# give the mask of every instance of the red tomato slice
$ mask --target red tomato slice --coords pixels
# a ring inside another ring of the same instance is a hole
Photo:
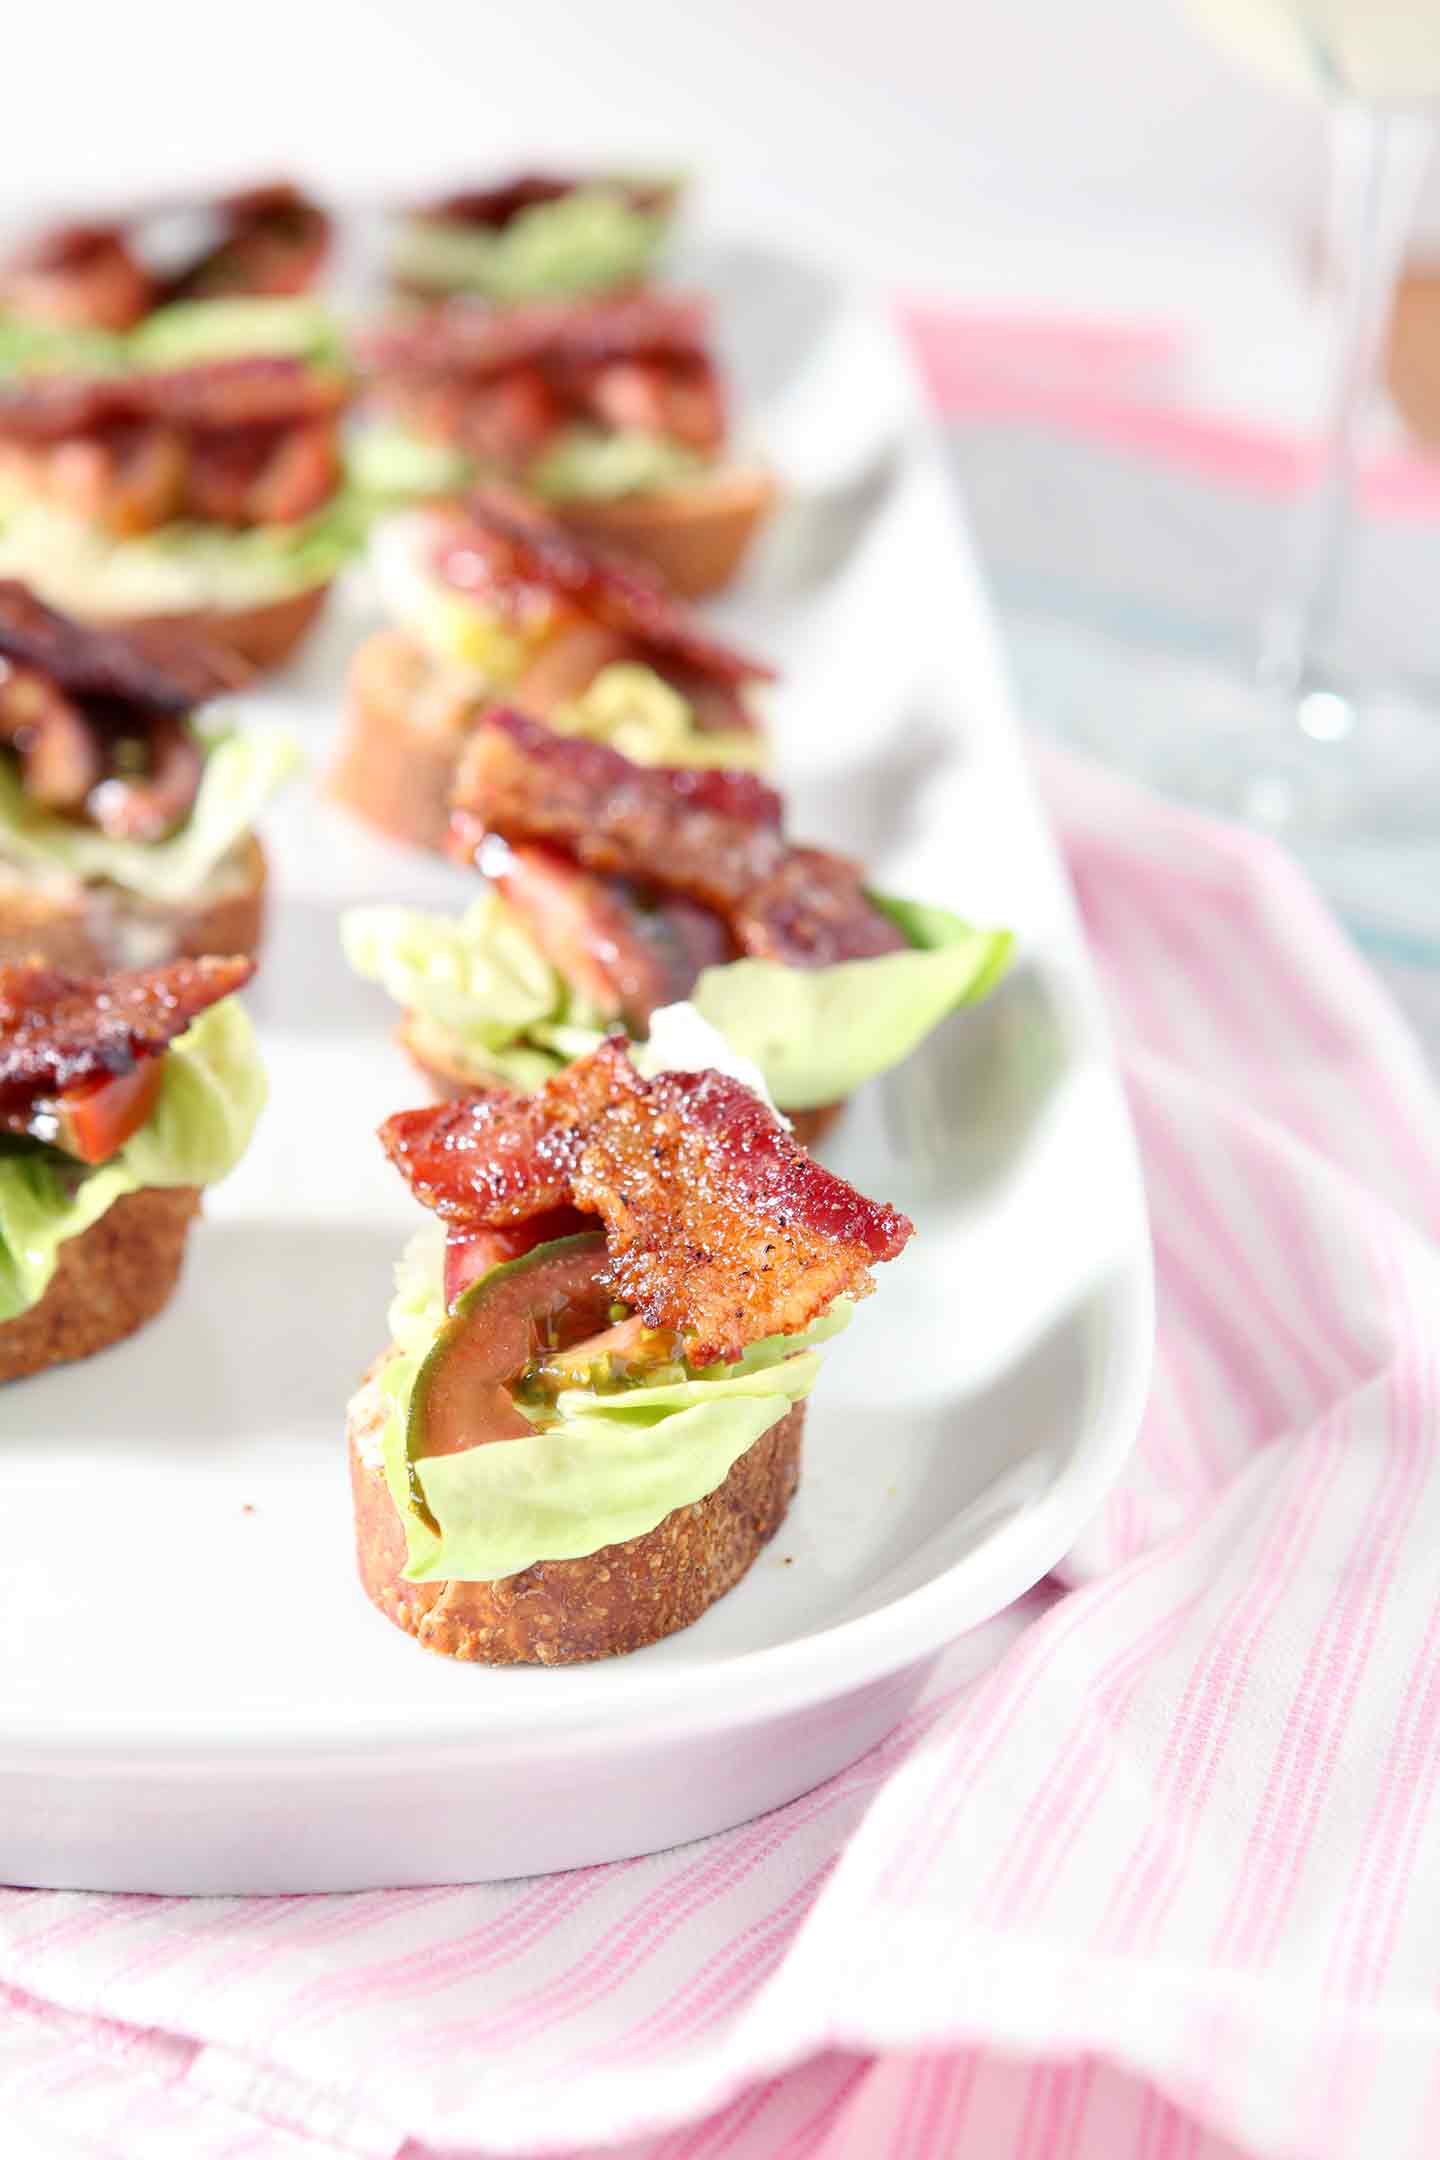
[[[88,1164],[98,1164],[112,1157],[144,1122],[154,1105],[161,1086],[163,1057],[143,1059],[132,1070],[116,1075],[103,1075],[74,1086],[40,1108],[38,1118],[55,1123],[54,1142],[67,1153]]]

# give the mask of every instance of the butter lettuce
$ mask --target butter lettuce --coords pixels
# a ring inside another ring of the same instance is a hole
[[[192,815],[172,837],[152,844],[124,840],[52,815],[27,800],[12,762],[0,756],[0,861],[40,874],[69,876],[85,882],[105,881],[152,901],[180,901],[197,891],[251,829],[264,805],[302,765],[299,744],[288,730],[275,726],[258,726],[217,739],[209,751]]]
[[[425,1461],[416,1466],[439,1535],[411,1511],[404,1438],[410,1399],[421,1363],[444,1318],[440,1276],[444,1242],[429,1224],[413,1241],[399,1267],[390,1327],[398,1349],[379,1377],[386,1408],[383,1444],[386,1481],[406,1529],[409,1580],[495,1580],[542,1560],[580,1557],[652,1530],[671,1510],[698,1501],[718,1486],[741,1455],[811,1390],[819,1368],[818,1346],[849,1322],[851,1301],[841,1299],[803,1335],[753,1343],[740,1361],[651,1388],[563,1391],[551,1421],[531,1435]]]
[[[501,302],[595,294],[636,283],[647,273],[663,241],[669,220],[668,206],[646,209],[635,208],[622,189],[602,182],[577,189],[555,202],[531,205],[497,229],[438,218],[412,217],[399,226],[393,241],[392,272],[400,281],[444,292],[468,292]]]
[[[0,576],[21,577],[57,608],[100,618],[182,612],[211,606],[239,609],[284,598],[328,582],[363,544],[370,511],[359,491],[344,488],[310,517],[295,523],[233,530],[215,524],[180,520],[139,537],[116,540],[93,525],[20,488],[8,487],[0,497]]]
[[[360,428],[347,446],[347,471],[353,484],[380,504],[419,501],[431,497],[463,493],[477,477],[476,461],[465,451],[430,440],[393,422],[373,421]]]
[[[951,1011],[987,996],[1008,967],[1013,941],[1010,932],[974,928],[945,909],[870,894],[911,941],[911,951],[808,970],[750,957],[702,972],[690,996],[694,1006],[736,1049],[759,1065],[780,1108],[799,1111],[841,1101],[865,1081],[900,1064]]]
[[[89,1170],[55,1152],[20,1140],[0,1152],[0,1323],[29,1308],[43,1295],[55,1272],[61,1244],[91,1227],[117,1199],[144,1188],[212,1184],[227,1174],[245,1150],[265,1099],[265,1078],[249,1021],[237,1001],[228,999],[199,1016],[167,1053],[159,1098],[147,1121],[111,1161]]]
[[[537,493],[552,501],[609,501],[631,495],[647,495],[684,485],[706,469],[706,460],[693,449],[665,437],[638,430],[609,431],[582,425],[564,429],[529,467],[526,482]]]
[[[297,357],[318,368],[344,373],[349,362],[336,317],[322,304],[309,297],[235,296],[202,300],[178,301],[158,310],[130,332],[125,342],[132,366],[169,369],[255,355]]]
[[[39,323],[0,314],[0,376],[70,373],[100,374],[118,371],[126,365],[126,340],[124,335],[108,331]]]
[[[618,662],[602,669],[579,697],[562,703],[549,714],[546,725],[559,732],[582,735],[605,743],[638,764],[757,769],[769,763],[765,736],[760,729],[703,730],[696,725],[691,703],[652,669],[638,662]]]
[[[300,358],[315,366],[343,372],[349,364],[337,320],[320,302],[304,297],[242,297],[175,302],[156,311],[128,332],[59,327],[0,317],[0,374],[119,373],[134,369],[170,369],[259,354]]]
[[[987,996],[1008,967],[1013,940],[1009,931],[976,929],[945,909],[871,893],[871,899],[911,940],[910,951],[811,970],[748,958],[702,972],[689,1000],[735,1051],[758,1066],[779,1109],[793,1112],[840,1101],[862,1083],[902,1062],[951,1011]],[[559,1065],[595,1046],[599,1021],[574,1001],[515,913],[491,893],[458,920],[397,909],[353,910],[341,926],[347,956],[359,974],[378,982],[412,1015],[411,1040],[423,1051],[427,1035],[437,1063],[497,1076],[518,1087],[534,1087]],[[515,993],[516,981],[524,982],[529,1005]]]
[[[348,910],[341,920],[342,945],[349,964],[361,977],[379,983],[401,1005],[430,1019],[456,1038],[482,1050],[502,1049],[536,1025],[559,1017],[565,1005],[564,984],[516,916],[493,891],[478,897],[460,917],[451,919],[401,907],[371,906]]]

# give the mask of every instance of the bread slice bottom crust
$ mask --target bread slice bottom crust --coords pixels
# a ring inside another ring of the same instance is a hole
[[[189,638],[216,642],[261,672],[281,666],[297,648],[321,613],[331,587],[328,581],[297,593],[247,608],[232,609],[212,608],[105,620],[103,627],[125,631],[163,663],[169,643],[177,632]]]
[[[389,1494],[382,1466],[361,1451],[368,1436],[373,1454],[378,1406],[368,1385],[352,1401],[347,1424],[359,1574],[367,1596],[384,1615],[426,1648],[459,1660],[493,1665],[574,1663],[628,1653],[689,1626],[740,1580],[781,1525],[798,1484],[805,1408],[801,1401],[741,1456],[720,1486],[696,1503],[674,1510],[647,1534],[578,1559],[540,1562],[512,1576],[492,1581],[407,1582],[403,1573],[407,1553],[403,1525]]]
[[[61,1244],[55,1273],[44,1295],[26,1311],[0,1324],[0,1383],[93,1355],[135,1332],[165,1308],[179,1280],[190,1223],[201,1210],[198,1187],[149,1188],[121,1197],[87,1231]]]
[[[425,725],[417,683],[425,663],[405,632],[379,632],[361,646],[352,663],[344,737],[330,777],[330,791],[348,808],[389,837],[415,847],[443,851],[449,823],[451,797],[467,730],[452,724]]]
[[[550,508],[559,521],[588,543],[629,555],[658,571],[669,587],[684,598],[698,598],[722,589],[733,580],[776,496],[775,482],[767,472],[748,468],[723,468],[689,486],[680,485],[659,494],[618,497],[612,501],[551,503]]]
[[[109,887],[56,892],[19,886],[0,888],[0,965],[35,959],[73,973],[92,974],[133,965],[161,965],[176,959],[220,955],[257,956],[263,932],[267,870],[261,845],[252,835],[225,867],[225,875],[192,899],[176,902],[153,901]]]

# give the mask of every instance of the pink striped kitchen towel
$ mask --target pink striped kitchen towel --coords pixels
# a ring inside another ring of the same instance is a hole
[[[1440,1476],[1440,1113],[1417,1051],[1383,994],[1277,850],[1059,761],[1045,777],[1114,1014],[1149,1178],[1162,1316],[1153,1400],[1131,1467],[1054,1582],[952,1652],[924,1705],[869,1759],[773,1816],[686,1850],[546,1880],[464,1889],[226,1903],[9,1891],[0,1896],[0,2117],[5,2154],[201,2160],[621,2152],[646,2160],[1214,2160],[1237,2151],[1287,2160],[1421,2160],[1440,2150]]]

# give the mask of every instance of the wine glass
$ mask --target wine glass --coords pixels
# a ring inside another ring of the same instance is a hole
[[[1322,97],[1330,108],[1331,188],[1327,234],[1336,291],[1320,454],[1315,472],[1292,513],[1288,547],[1265,618],[1244,726],[1198,752],[1185,778],[1187,793],[1297,837],[1422,830],[1440,833],[1440,712],[1402,687],[1362,680],[1346,662],[1347,569],[1354,534],[1357,463],[1397,284],[1433,141],[1424,101],[1440,96],[1440,0],[1186,0],[1188,11],[1228,47],[1277,80]]]

